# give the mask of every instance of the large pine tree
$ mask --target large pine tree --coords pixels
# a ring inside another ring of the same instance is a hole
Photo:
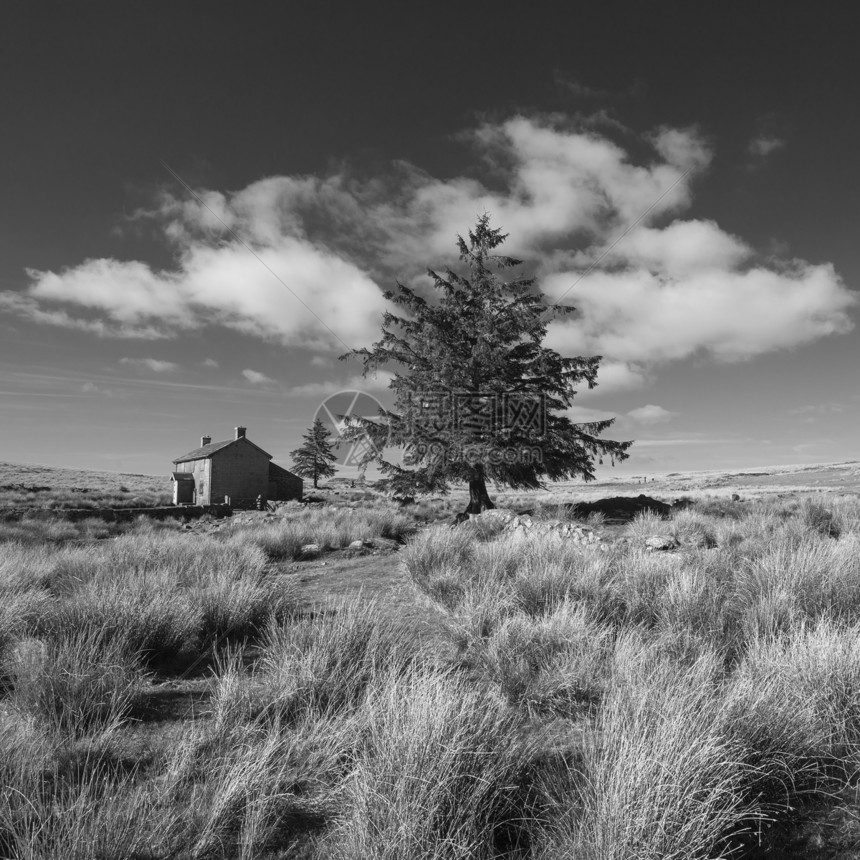
[[[499,273],[520,266],[522,261],[493,253],[508,237],[490,226],[489,215],[480,218],[466,241],[458,236],[459,258],[469,270],[465,274],[428,272],[438,297],[431,303],[403,283],[384,296],[404,311],[384,314],[381,339],[372,346],[345,355],[361,357],[367,373],[384,366],[393,370],[394,408],[380,415],[380,421],[354,420],[352,434],[368,433],[375,443],[371,450],[381,453],[386,443],[406,452],[401,465],[376,455],[387,487],[398,494],[447,491],[452,482],[467,482],[471,493],[467,514],[494,507],[487,491],[486,480],[513,488],[532,489],[542,487],[544,479],[557,480],[579,476],[591,481],[595,459],[623,460],[631,443],[599,439],[614,420],[574,424],[564,412],[571,405],[579,383],[595,387],[600,356],[565,358],[543,345],[548,315],[571,313],[572,307],[548,304],[530,277],[503,280]]]
[[[331,433],[324,425],[320,418],[316,418],[313,425],[303,437],[303,442],[301,446],[290,454],[294,465],[292,470],[300,476],[313,479],[313,487],[318,489],[318,479],[332,476],[337,472],[332,463],[337,459],[332,450],[334,444],[330,441]]]

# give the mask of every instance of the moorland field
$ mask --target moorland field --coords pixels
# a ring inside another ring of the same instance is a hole
[[[64,517],[64,509],[156,505],[167,500],[166,478],[0,465],[0,858],[297,858],[307,860],[596,860],[860,857],[860,463],[727,472],[701,472],[556,486],[544,492],[495,494],[498,507],[528,514],[528,527],[512,530],[503,517],[485,515],[452,529],[452,514],[466,505],[464,492],[401,507],[372,490],[333,479],[308,502],[220,519],[112,522]],[[672,507],[626,516],[578,511],[574,503],[643,493]]]

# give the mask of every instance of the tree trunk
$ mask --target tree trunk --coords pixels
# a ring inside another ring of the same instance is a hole
[[[477,514],[482,512],[482,511],[495,508],[494,504],[490,498],[487,491],[483,467],[479,464],[475,469],[473,476],[469,482],[470,501],[464,512],[466,514]]]
[[[313,480],[313,484],[315,489],[318,489],[318,472],[316,466],[314,467]]]

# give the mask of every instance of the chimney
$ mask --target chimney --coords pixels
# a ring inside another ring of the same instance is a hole
[[[211,436],[206,435],[201,437],[201,447],[211,444],[211,440],[212,442]]]
[[[235,439],[245,438],[246,434],[246,427],[239,426],[235,428]]]

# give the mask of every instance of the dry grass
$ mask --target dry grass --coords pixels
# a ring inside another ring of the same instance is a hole
[[[89,547],[13,546],[0,563],[0,600],[17,606],[17,630],[45,641],[63,641],[83,629],[100,629],[104,635],[121,639],[150,666],[158,666],[183,656],[191,660],[207,649],[214,640],[226,637],[241,639],[260,633],[271,618],[283,616],[295,601],[291,588],[267,575],[265,554],[252,545],[187,535],[157,532],[128,535]]]
[[[744,748],[725,730],[721,699],[716,683],[720,663],[714,654],[706,654],[685,668],[644,644],[635,633],[621,638],[616,645],[612,683],[596,716],[592,741],[583,746],[582,785],[577,804],[569,807],[551,833],[544,857],[592,860],[625,860],[632,857],[672,858],[678,860],[711,858],[727,834],[753,822],[758,811],[754,803],[745,802],[744,791],[750,769],[744,762]]]
[[[493,686],[506,701],[531,717],[564,718],[589,727],[578,761],[579,778],[564,792],[571,804],[547,839],[546,857],[710,857],[731,847],[726,840],[767,815],[776,817],[814,798],[821,799],[854,776],[858,745],[856,654],[860,553],[856,534],[860,511],[856,502],[807,499],[796,505],[767,501],[737,509],[738,504],[693,506],[666,520],[651,514],[639,515],[625,531],[629,543],[608,550],[503,535],[488,543],[470,542],[444,528],[429,530],[407,546],[404,559],[416,585],[449,612],[459,627],[461,665]],[[656,535],[670,536],[682,546],[676,553],[646,553],[644,539]]]
[[[71,738],[79,738],[95,731],[103,731],[121,724],[133,707],[142,682],[141,659],[127,639],[100,625],[86,624],[46,641],[35,639],[20,639],[9,661],[10,673],[14,679],[14,687],[9,702],[12,709],[23,716],[46,722],[48,728]]]
[[[131,533],[149,535],[159,531],[176,531],[181,527],[181,521],[174,519],[156,520],[141,514],[131,521],[115,521],[107,522],[97,517],[88,517],[84,519],[72,521],[64,517],[63,512],[59,511],[54,516],[46,517],[41,515],[25,514],[19,519],[0,520],[0,545],[21,544],[36,546],[46,543],[88,543]]]
[[[85,471],[48,467],[0,463],[0,509],[75,509],[148,507],[171,503],[169,475],[161,476]]]
[[[0,572],[0,855],[19,858],[297,858],[307,860],[520,860],[742,857],[739,834],[826,798],[855,777],[860,742],[860,507],[854,500],[817,500],[695,505],[668,518],[640,517],[625,531],[628,542],[601,547],[434,526],[412,535],[400,554],[417,588],[449,615],[455,648],[439,652],[364,596],[321,607],[301,607],[271,557],[293,557],[293,538],[335,547],[373,535],[407,536],[412,520],[394,508],[352,513],[323,509],[210,535],[148,530],[80,547],[44,541],[6,543]],[[172,673],[205,654],[213,655],[205,712],[146,732],[137,704],[153,689],[151,672]],[[647,553],[643,541],[652,534],[671,535],[681,546],[676,552]]]
[[[253,525],[243,523],[234,527],[231,532],[236,541],[260,547],[271,560],[293,559],[300,556],[302,546],[315,543],[322,550],[342,549],[357,540],[370,540],[380,537],[399,541],[416,530],[414,519],[402,513],[395,506],[382,506],[371,510],[324,507],[295,512],[289,509],[280,517]]]

